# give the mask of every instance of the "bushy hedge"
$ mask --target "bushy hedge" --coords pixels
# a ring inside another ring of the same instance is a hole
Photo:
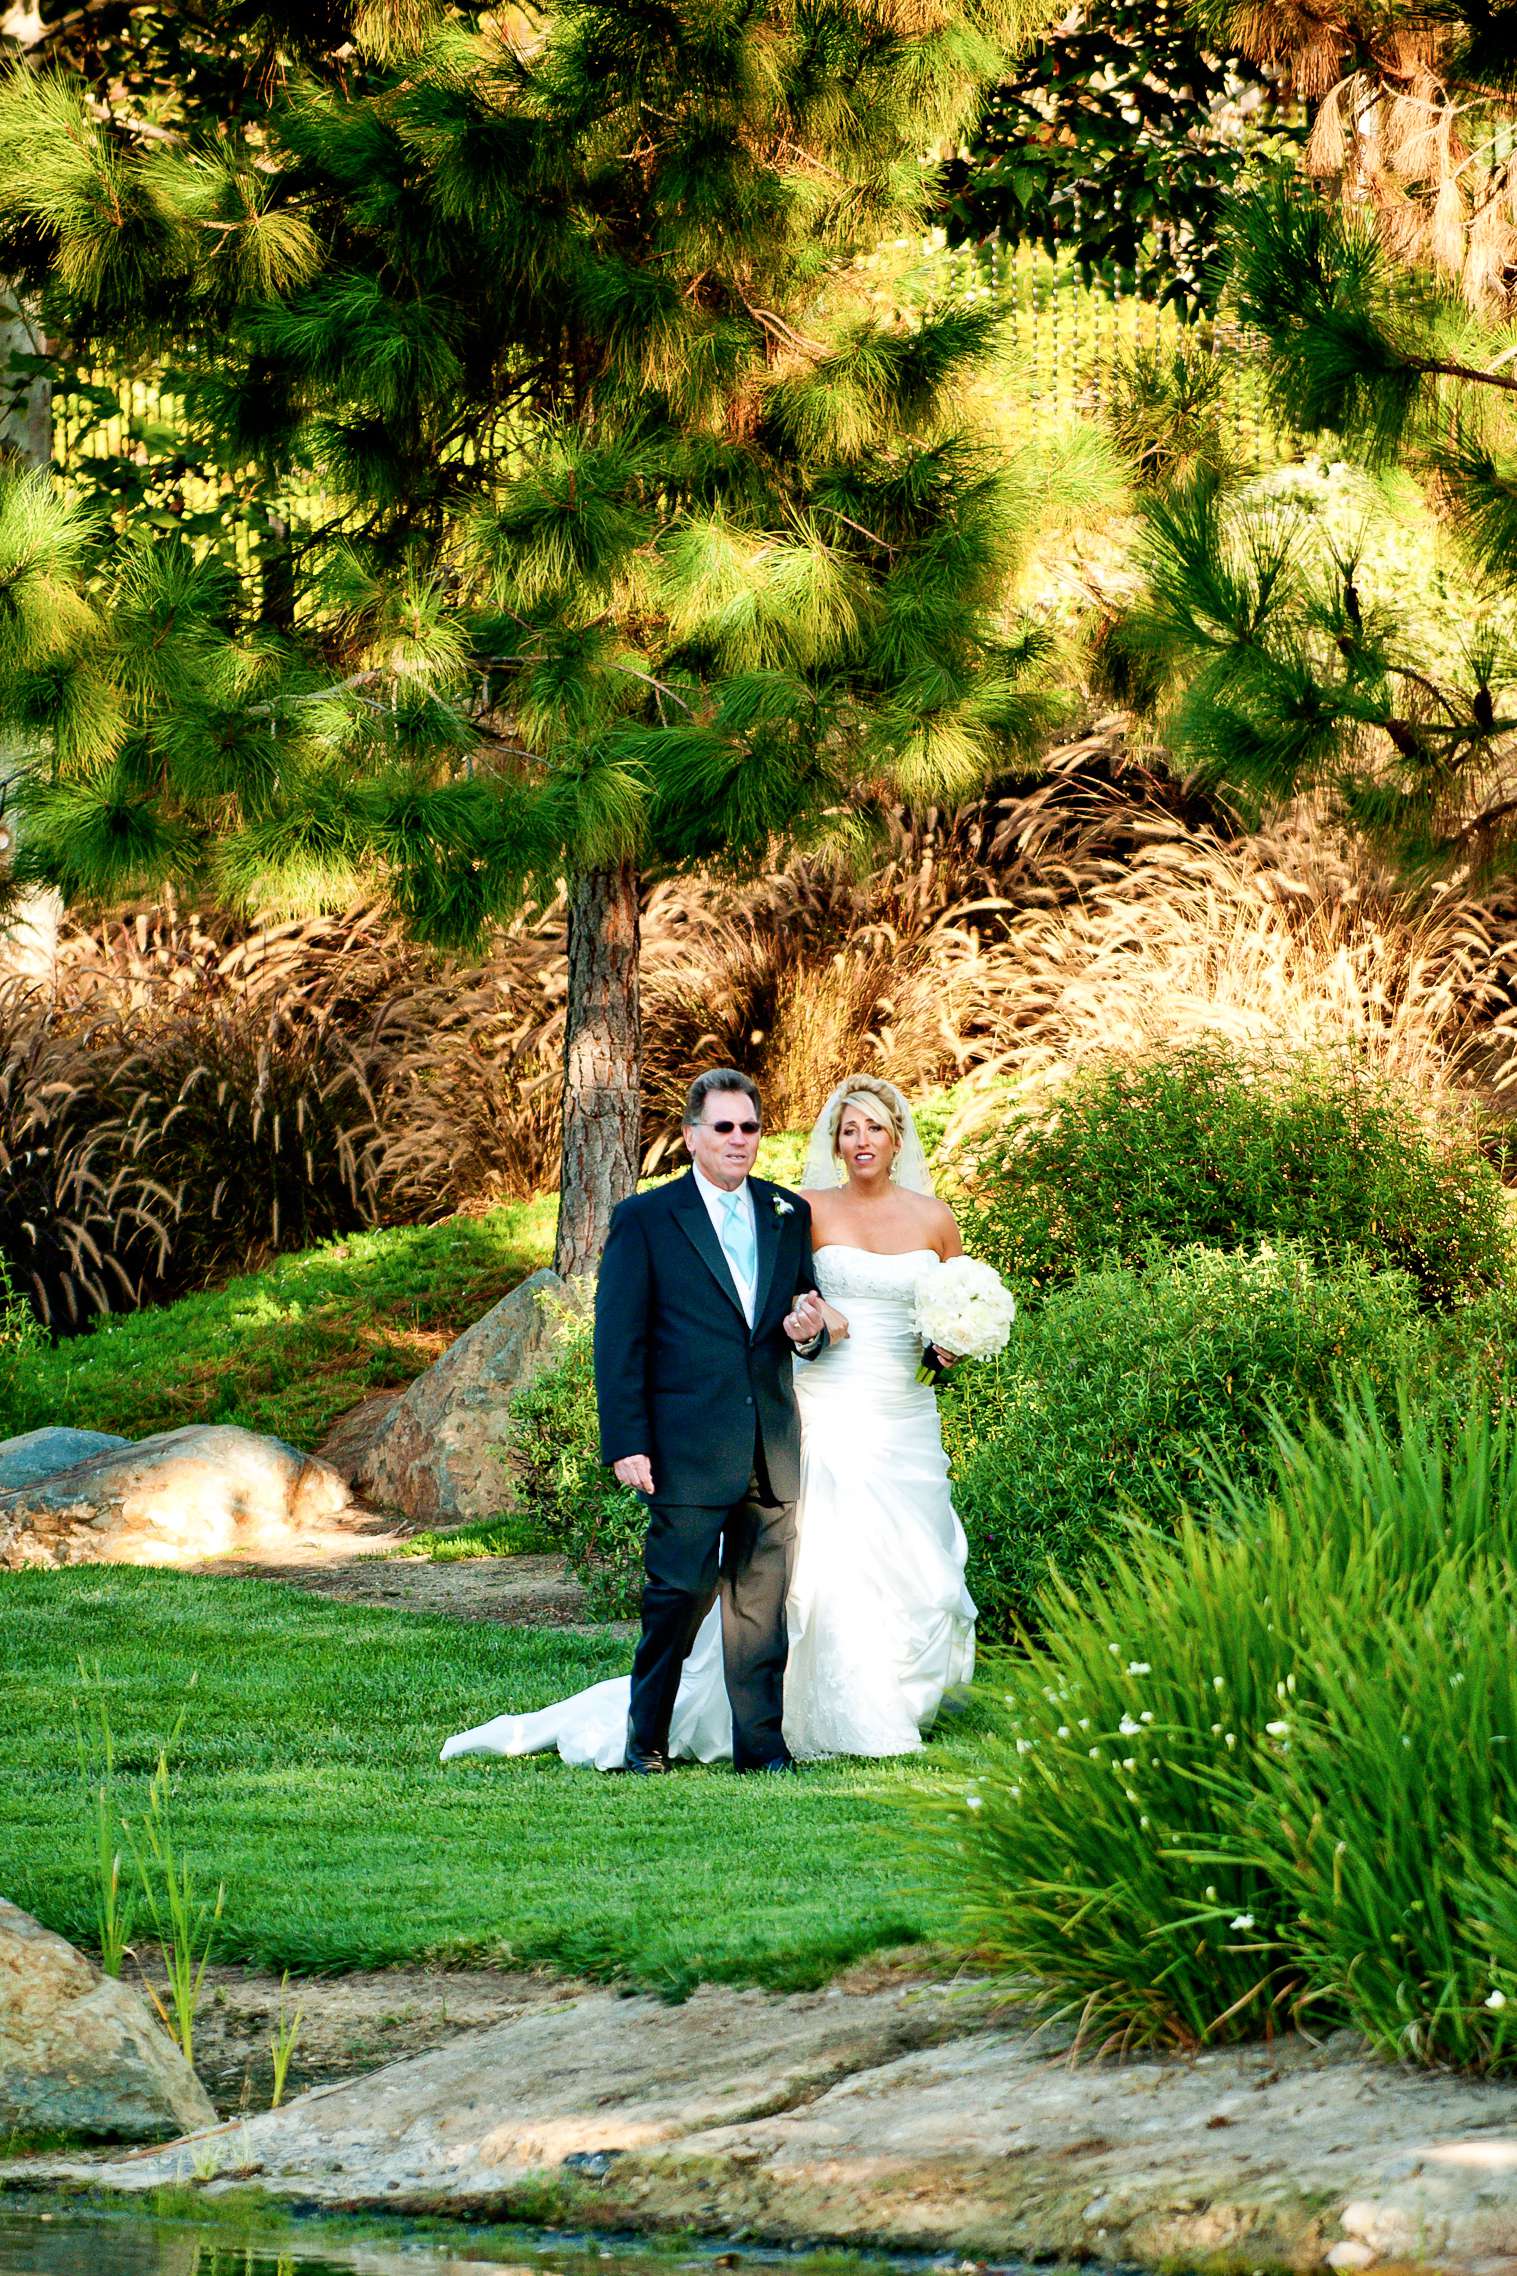
[[[1443,1306],[1469,1298],[1512,1270],[1514,1245],[1503,1187],[1470,1135],[1432,1131],[1407,1093],[1345,1061],[1305,1055],[1268,1058],[1210,1040],[1136,1059],[1101,1062],[1071,1077],[1050,1111],[1013,1113],[972,1165],[973,1197],[964,1212],[966,1245],[996,1264],[1023,1298],[1035,1298],[1086,1270],[1114,1261],[1141,1267],[1158,1247],[1251,1248],[1261,1239],[1301,1242],[1322,1256],[1357,1255],[1377,1267],[1410,1273],[1425,1305]]]
[[[954,1472],[954,1495],[970,1544],[969,1582],[986,1636],[1004,1635],[1024,1616],[1053,1569],[1071,1580],[1119,1527],[1124,1509],[1166,1520],[1202,1486],[1216,1460],[1234,1477],[1251,1477],[1268,1458],[1268,1413],[1294,1420],[1360,1372],[1384,1394],[1430,1372],[1430,1336],[1409,1275],[1374,1271],[1362,1257],[1322,1263],[1303,1244],[1227,1252],[1198,1247],[1082,1275],[1021,1316],[1008,1351],[996,1368],[967,1367],[942,1395],[942,1416]]]
[[[1416,1412],[1353,1404],[1275,1445],[1266,1475],[1241,1488],[1221,1463],[1206,1484],[1215,1513],[1168,1534],[1141,1529],[1077,1585],[1051,1585],[1039,1603],[1040,1641],[996,1666],[985,1709],[1004,1718],[982,1774],[940,1798],[931,1818],[943,1878],[960,1900],[965,1938],[1023,1988],[1030,1978],[1098,2044],[1109,2038],[1186,2044],[1249,2035],[1304,2013],[1316,2031],[1350,2023],[1393,2056],[1494,2068],[1517,2062],[1517,1907],[1512,1897],[1517,1777],[1517,1423],[1477,1408],[1451,1428],[1446,1402]]]
[[[510,1452],[517,1497],[535,1524],[560,1547],[571,1570],[586,1586],[590,1619],[630,1618],[637,1614],[642,1576],[641,1553],[647,1518],[644,1503],[599,1462],[591,1324],[586,1312],[566,1308],[560,1314],[558,1358],[517,1393],[511,1404]]]

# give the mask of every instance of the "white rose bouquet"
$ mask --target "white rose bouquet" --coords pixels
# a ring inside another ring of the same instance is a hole
[[[934,1347],[957,1357],[987,1358],[1005,1350],[1015,1316],[1015,1301],[993,1266],[961,1255],[924,1274],[917,1286],[914,1303],[914,1324],[927,1350],[918,1380],[931,1382],[941,1370],[932,1355]]]

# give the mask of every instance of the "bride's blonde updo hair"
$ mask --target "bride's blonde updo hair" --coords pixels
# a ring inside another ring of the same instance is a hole
[[[829,1121],[829,1136],[834,1159],[839,1158],[839,1140],[842,1122],[848,1110],[853,1108],[888,1126],[893,1138],[892,1172],[905,1140],[906,1130],[905,1119],[899,1097],[892,1086],[875,1077],[860,1075],[847,1078]]]

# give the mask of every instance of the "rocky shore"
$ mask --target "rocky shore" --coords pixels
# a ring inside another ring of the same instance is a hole
[[[214,2196],[240,2190],[332,2209],[525,2219],[654,2232],[680,2229],[789,2244],[822,2241],[1003,2260],[1015,2257],[1238,2269],[1416,2265],[1486,2276],[1517,2263],[1517,2087],[1397,2070],[1340,2041],[1317,2048],[1301,2038],[1185,2058],[1070,2060],[1068,2042],[988,2000],[983,1988],[899,1983],[786,1997],[709,1987],[679,2007],[602,1990],[576,1991],[359,2078],[316,2088],[285,2107],[134,2152],[13,2160],[0,2168],[0,2185],[143,2192],[177,2182]]]

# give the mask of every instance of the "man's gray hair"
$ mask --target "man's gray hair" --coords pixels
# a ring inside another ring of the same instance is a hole
[[[732,1069],[720,1068],[704,1072],[695,1078],[688,1090],[683,1119],[684,1128],[692,1128],[701,1122],[705,1100],[713,1094],[738,1093],[747,1098],[762,1118],[761,1099],[757,1086],[747,1075]]]

